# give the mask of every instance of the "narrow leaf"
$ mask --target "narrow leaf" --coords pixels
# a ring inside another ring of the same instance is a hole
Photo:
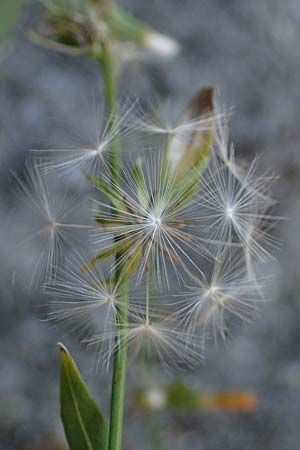
[[[60,394],[60,398],[61,416],[66,436],[70,450],[107,450],[108,440],[108,427],[105,419],[91,395],[67,349],[61,344],[59,344],[60,349],[61,365]]]

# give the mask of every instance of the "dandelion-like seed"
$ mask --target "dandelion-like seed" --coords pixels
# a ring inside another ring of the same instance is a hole
[[[131,355],[133,359],[137,360],[144,356],[152,360],[158,360],[165,368],[174,367],[183,367],[196,365],[201,357],[201,351],[191,341],[191,337],[188,333],[177,327],[175,323],[167,319],[163,320],[153,319],[148,324],[144,317],[140,317],[136,323],[130,323],[128,328],[124,333],[120,332],[120,340],[125,339],[128,344]]]
[[[252,164],[244,176],[237,177],[230,167],[235,167],[234,155],[230,156],[230,166],[224,164],[217,154],[213,154],[205,174],[202,179],[201,188],[198,195],[199,209],[199,223],[202,223],[203,231],[206,227],[208,236],[217,243],[223,242],[224,245],[233,246],[239,245],[256,258],[265,261],[270,255],[265,244],[266,240],[273,241],[276,246],[276,240],[269,232],[277,217],[267,212],[274,202],[269,198],[268,191],[272,177],[263,176],[255,178],[255,163]]]
[[[16,180],[22,197],[28,206],[28,210],[34,225],[34,230],[27,231],[26,237],[20,242],[20,246],[33,242],[37,244],[36,251],[37,255],[35,260],[30,282],[30,287],[35,281],[38,282],[42,279],[50,280],[55,278],[57,272],[62,265],[65,251],[72,246],[76,246],[76,240],[73,235],[74,231],[89,229],[93,226],[90,224],[77,223],[73,221],[80,204],[76,195],[72,194],[64,188],[61,189],[55,184],[53,179],[46,177],[42,174],[38,163],[36,166],[31,163],[27,163],[25,170],[23,179],[15,175]]]
[[[129,308],[131,312],[128,324],[124,327],[117,328],[113,333],[114,340],[109,341],[112,345],[109,346],[104,354],[104,359],[108,363],[114,353],[119,347],[125,341],[129,348],[129,355],[132,360],[136,361],[142,358],[152,361],[158,360],[167,369],[175,366],[179,368],[195,365],[201,357],[201,347],[195,342],[194,337],[181,327],[179,322],[152,302],[150,295],[150,281],[149,272],[146,275],[146,291],[143,304],[138,305],[134,302],[131,302]],[[107,335],[102,332],[88,340],[90,345],[102,345],[107,339],[112,337],[112,333]]]
[[[67,261],[66,268],[59,273],[54,281],[50,282],[45,285],[45,291],[58,299],[51,301],[51,307],[52,311],[49,314],[49,319],[73,325],[72,329],[78,333],[80,340],[85,339],[89,336],[101,331],[103,333],[115,326],[117,310],[120,306],[119,302],[118,285],[112,278],[106,278],[101,268],[98,266],[88,271],[82,270],[82,266],[87,262],[79,253],[73,259]]]
[[[159,149],[163,146],[168,148],[170,169],[175,169],[181,161],[182,165],[191,164],[185,150],[191,143],[195,135],[201,139],[213,132],[217,120],[222,121],[222,114],[216,115],[212,113],[212,105],[209,98],[212,93],[211,88],[207,88],[202,91],[192,99],[185,109],[182,114],[178,114],[178,107],[171,102],[167,102],[163,104],[151,105],[147,112],[140,107],[136,108],[136,116],[129,122],[128,127],[133,130],[142,133],[144,139],[149,140],[151,148]],[[200,107],[203,113],[199,116],[195,111],[199,111]]]
[[[243,252],[227,248],[217,252],[205,279],[195,278],[195,286],[188,286],[188,293],[184,295],[184,300],[179,301],[177,314],[181,317],[183,327],[188,329],[191,334],[199,333],[206,337],[211,331],[215,340],[220,336],[225,339],[228,329],[226,321],[230,317],[234,317],[243,321],[248,321],[252,318],[258,304],[262,299],[260,295],[264,286],[265,280],[262,276],[258,278],[256,276],[249,278]]]
[[[96,201],[95,217],[101,228],[94,232],[94,243],[99,246],[100,254],[91,262],[96,263],[104,257],[114,256],[121,248],[123,253],[121,258],[117,259],[116,266],[122,266],[133,273],[136,268],[140,281],[148,265],[155,276],[157,285],[169,284],[169,268],[173,270],[178,280],[183,280],[183,272],[189,273],[191,266],[196,271],[200,269],[190,255],[196,252],[204,257],[210,254],[203,238],[195,233],[192,226],[195,213],[191,184],[185,180],[181,181],[165,169],[166,163],[162,155],[157,154],[149,156],[145,161],[138,161],[135,166],[123,170],[124,188],[107,180],[106,188],[113,203],[113,207],[107,207],[106,202]]]
[[[194,131],[211,131],[213,128],[217,117],[210,117],[210,116],[198,118],[193,118],[187,113],[188,109],[182,116],[178,116],[178,109],[171,104],[166,105],[152,106],[150,112],[146,112],[141,108],[138,109],[137,114],[130,126],[137,131],[146,133],[153,137],[156,135],[167,135],[172,136],[176,135],[178,138],[183,137],[186,133],[190,133]]]
[[[108,168],[108,162],[111,157],[111,148],[115,140],[128,134],[129,130],[126,127],[127,118],[133,108],[134,102],[130,105],[125,103],[121,108],[120,119],[117,119],[117,114],[112,114],[107,119],[102,109],[96,108],[96,113],[91,116],[88,126],[89,130],[83,130],[82,135],[79,135],[79,143],[69,146],[69,148],[47,149],[40,150],[33,148],[32,152],[38,155],[40,159],[39,167],[46,173],[50,173],[54,172],[62,175],[69,171],[78,170],[82,170],[95,175]]]

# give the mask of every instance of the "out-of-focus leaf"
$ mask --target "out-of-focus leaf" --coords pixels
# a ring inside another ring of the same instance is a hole
[[[165,392],[167,399],[166,404],[168,408],[176,410],[186,410],[190,411],[199,409],[201,398],[200,394],[182,382],[175,382],[165,386]]]
[[[22,11],[23,3],[24,5],[24,0],[1,0],[0,5],[0,42],[7,38],[16,24],[19,17]]]
[[[67,349],[61,344],[59,344],[60,348],[61,364],[60,398],[61,416],[66,436],[70,450],[107,450],[108,440],[108,427],[105,419],[91,395]]]
[[[192,411],[200,409],[201,400],[201,396],[198,392],[191,388],[181,381],[177,381],[165,385],[152,387],[143,389],[143,387],[135,391],[135,400],[137,407],[145,411],[151,412],[168,409],[178,411]]]

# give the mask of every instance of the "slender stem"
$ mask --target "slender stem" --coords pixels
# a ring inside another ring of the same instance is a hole
[[[114,357],[114,362],[112,386],[111,402],[110,423],[109,441],[108,450],[121,450],[124,407],[126,373],[127,353],[127,343],[126,339],[121,339],[117,347],[117,350]],[[120,292],[119,294],[122,301],[122,307],[118,313],[118,327],[122,327],[122,333],[127,325],[128,319],[127,300],[128,302],[128,281],[123,277],[119,288]]]
[[[112,383],[110,423],[108,450],[121,450],[122,444],[122,435],[124,408],[125,387],[127,362],[127,343],[126,339],[119,339],[117,335],[117,349],[114,356],[113,376]],[[111,145],[111,176],[115,183],[120,183],[121,160],[120,147],[120,137],[118,131],[118,125],[117,88],[116,73],[114,65],[113,56],[108,45],[103,47],[100,58],[98,58],[102,69],[105,96],[110,120],[109,124],[114,136]],[[115,274],[116,282],[119,286],[119,298],[122,304],[118,311],[116,328],[125,333],[128,325],[128,278],[122,271],[121,265]],[[119,261],[122,255],[117,253],[115,261]]]
[[[119,182],[120,178],[121,159],[120,150],[120,136],[118,130],[118,113],[117,90],[117,76],[113,56],[108,45],[102,47],[102,51],[99,60],[102,70],[104,85],[104,91],[109,119],[110,128],[113,132],[114,136],[110,146],[111,156],[111,165],[112,177],[115,182]]]
[[[146,325],[149,325],[150,321],[149,323],[150,316],[149,318],[149,296],[150,282],[149,271],[147,271],[146,274]]]

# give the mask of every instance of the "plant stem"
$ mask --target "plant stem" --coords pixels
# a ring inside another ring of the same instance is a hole
[[[127,357],[127,343],[126,339],[119,340],[117,335],[117,347],[114,357],[111,402],[109,438],[108,450],[121,450],[122,442],[122,435],[124,408],[125,386],[126,379]],[[114,65],[113,56],[108,45],[103,47],[99,60],[102,70],[104,85],[104,90],[110,123],[110,129],[112,130],[114,137],[111,144],[111,178],[117,185],[120,181],[121,164],[120,143],[120,139],[118,127],[118,117],[117,90],[116,71]],[[118,310],[116,327],[123,332],[126,332],[128,321],[128,276],[122,272],[122,266],[115,272],[116,283],[119,283],[119,299],[122,303],[122,307]],[[122,255],[117,253],[115,261],[119,261]]]
[[[108,45],[103,45],[101,55],[99,61],[101,66],[104,84],[104,93],[106,101],[107,109],[109,116],[109,128],[112,130],[114,137],[111,143],[111,165],[112,177],[115,182],[119,182],[120,180],[121,154],[120,156],[120,136],[118,130],[118,113],[117,90],[117,75],[112,53]]]
[[[114,362],[112,386],[111,403],[110,424],[109,441],[108,450],[121,450],[122,442],[122,433],[124,409],[125,386],[126,376],[127,350],[127,340],[122,338],[117,347],[117,350],[114,357]],[[118,327],[122,327],[122,331],[123,333],[128,321],[127,300],[128,302],[128,280],[122,277],[122,282],[119,287],[120,291],[120,297],[122,300],[122,307],[119,311],[118,316]]]

